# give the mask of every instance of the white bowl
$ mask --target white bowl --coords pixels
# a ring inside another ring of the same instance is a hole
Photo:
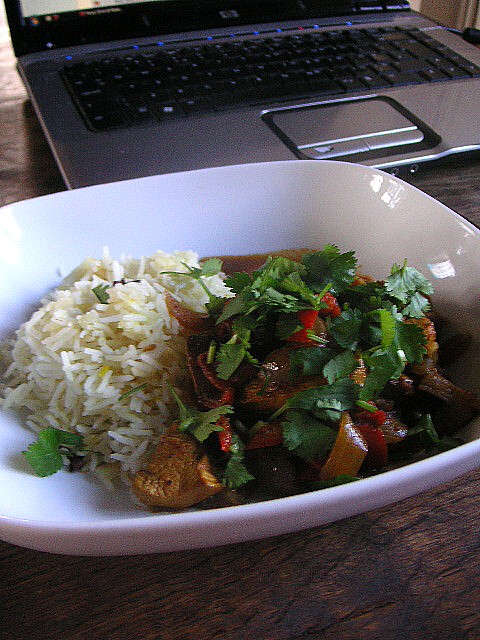
[[[292,247],[321,247],[328,242],[356,252],[363,271],[378,277],[385,276],[392,264],[406,258],[435,283],[434,307],[472,334],[474,344],[453,372],[454,380],[477,392],[480,386],[480,315],[479,310],[480,232],[454,212],[408,184],[381,171],[348,163],[299,161],[235,166],[153,177],[54,194],[4,207],[0,212],[0,338],[4,338],[28,317],[41,296],[86,256],[101,256],[102,246],[108,246],[114,256],[151,254],[156,250],[194,249],[201,255],[252,253]],[[474,469],[480,460],[479,422],[471,427],[468,444],[408,466],[353,483],[293,497],[226,508],[171,514],[153,514],[132,505],[127,496],[110,492],[82,474],[59,473],[43,480],[32,475],[20,453],[32,440],[32,435],[15,416],[0,413],[0,537],[8,542],[50,552],[89,555],[113,555],[168,551],[224,544],[291,532],[344,518],[400,500]]]

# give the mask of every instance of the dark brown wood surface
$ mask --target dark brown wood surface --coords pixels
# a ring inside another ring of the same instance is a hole
[[[109,558],[68,557],[28,550],[0,542],[0,639],[5,640],[248,640],[480,640],[480,536],[478,522],[480,503],[480,470],[420,495],[384,508],[326,526],[290,535],[199,551]],[[14,66],[14,59],[0,18],[0,205],[65,189]],[[480,226],[480,160],[471,160],[420,171],[410,181]]]

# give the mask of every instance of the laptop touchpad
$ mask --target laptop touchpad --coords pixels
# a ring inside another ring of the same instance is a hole
[[[396,147],[398,152],[405,151],[405,147],[425,143],[428,136],[420,121],[393,100],[383,97],[375,97],[347,100],[341,100],[311,105],[274,110],[264,113],[263,118],[273,130],[299,157],[315,159],[330,158],[362,154],[373,156],[387,152]]]

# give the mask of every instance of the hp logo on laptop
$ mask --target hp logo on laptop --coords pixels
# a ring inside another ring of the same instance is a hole
[[[233,9],[228,9],[230,10],[223,10],[219,11],[219,15],[224,19],[240,18],[238,17],[240,17],[238,12],[237,11]]]

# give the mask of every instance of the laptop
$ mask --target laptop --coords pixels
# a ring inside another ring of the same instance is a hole
[[[378,167],[394,173],[414,172],[425,163],[480,150],[480,51],[457,35],[417,14],[403,0],[74,0],[4,0],[18,67],[37,115],[68,188],[74,188],[150,175],[224,165],[298,159],[321,161],[328,158]]]

